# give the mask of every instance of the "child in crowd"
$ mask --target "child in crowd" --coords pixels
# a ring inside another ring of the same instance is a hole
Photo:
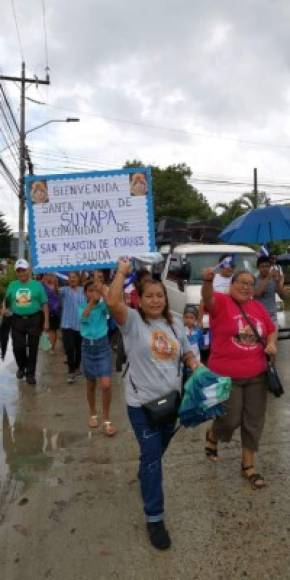
[[[84,302],[84,294],[83,289],[80,283],[80,275],[76,272],[70,272],[68,281],[69,285],[65,286],[60,289],[61,302],[62,306],[61,325],[63,343],[68,365],[68,383],[73,383],[80,374],[81,350],[81,346],[80,323],[78,309],[79,305]]]
[[[199,315],[197,309],[193,306],[186,306],[184,310],[183,319],[185,329],[188,341],[191,347],[192,352],[195,357],[197,361],[200,361],[200,352],[204,345],[203,342],[203,334],[202,330],[199,326]],[[191,371],[186,367],[184,377],[184,381],[187,379]]]
[[[87,384],[87,399],[90,411],[89,426],[92,428],[98,428],[98,420],[96,408],[96,380],[99,379],[100,384],[102,391],[102,399],[103,413],[102,422],[104,433],[108,436],[113,436],[117,431],[109,419],[109,415],[111,398],[112,355],[108,337],[108,309],[102,295],[106,288],[101,282],[95,282],[92,280],[86,283],[84,289],[86,302],[79,307],[80,323],[80,328],[82,339],[82,368]]]
[[[187,337],[193,353],[196,359],[200,362],[200,351],[203,347],[203,333],[198,323],[198,313],[197,309],[193,306],[186,306],[184,310],[183,320],[186,332]]]

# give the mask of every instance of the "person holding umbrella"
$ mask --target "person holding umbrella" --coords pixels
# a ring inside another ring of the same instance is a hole
[[[20,259],[16,261],[15,268],[17,280],[10,282],[7,289],[5,299],[5,305],[12,313],[11,321],[13,350],[18,369],[16,375],[19,380],[26,376],[27,384],[36,385],[35,374],[40,336],[43,330],[48,331],[49,327],[49,314],[47,302],[47,296],[42,284],[38,281],[32,279],[29,263],[24,259]]]

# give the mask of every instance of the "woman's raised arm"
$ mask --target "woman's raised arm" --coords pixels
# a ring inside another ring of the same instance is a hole
[[[213,268],[206,268],[203,272],[202,298],[204,306],[209,310],[213,307],[213,303],[214,299],[213,294],[213,281],[215,273]]]
[[[122,325],[126,322],[127,318],[128,308],[124,301],[124,281],[130,272],[132,268],[129,260],[125,259],[120,259],[118,263],[118,268],[116,274],[107,294],[106,299],[107,304],[113,317],[118,324]]]

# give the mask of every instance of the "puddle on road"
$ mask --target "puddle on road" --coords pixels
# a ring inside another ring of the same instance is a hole
[[[87,440],[87,433],[58,432],[45,429],[40,425],[35,424],[35,418],[39,421],[37,414],[32,418],[33,424],[27,422],[32,419],[29,415],[21,416],[24,405],[28,409],[27,402],[33,409],[37,398],[37,393],[26,388],[25,383],[17,382],[15,375],[15,365],[10,345],[4,362],[0,362],[0,483],[4,481],[9,474],[17,480],[28,481],[40,476],[41,472],[49,469],[55,459],[56,452],[70,447],[82,439]]]
[[[48,470],[59,456],[58,452],[70,447],[79,442],[88,440],[87,433],[57,432],[22,422],[17,418],[9,416],[5,406],[2,410],[2,417],[0,435],[0,481],[10,473],[15,479],[27,481],[36,477],[39,472]],[[62,462],[66,463],[66,457],[62,457]]]

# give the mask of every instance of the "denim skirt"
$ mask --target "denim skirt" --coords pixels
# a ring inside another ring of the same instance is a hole
[[[92,340],[85,338],[82,339],[82,370],[85,377],[91,380],[101,377],[110,377],[112,374],[112,353],[109,341],[107,336],[106,336],[96,340]]]

